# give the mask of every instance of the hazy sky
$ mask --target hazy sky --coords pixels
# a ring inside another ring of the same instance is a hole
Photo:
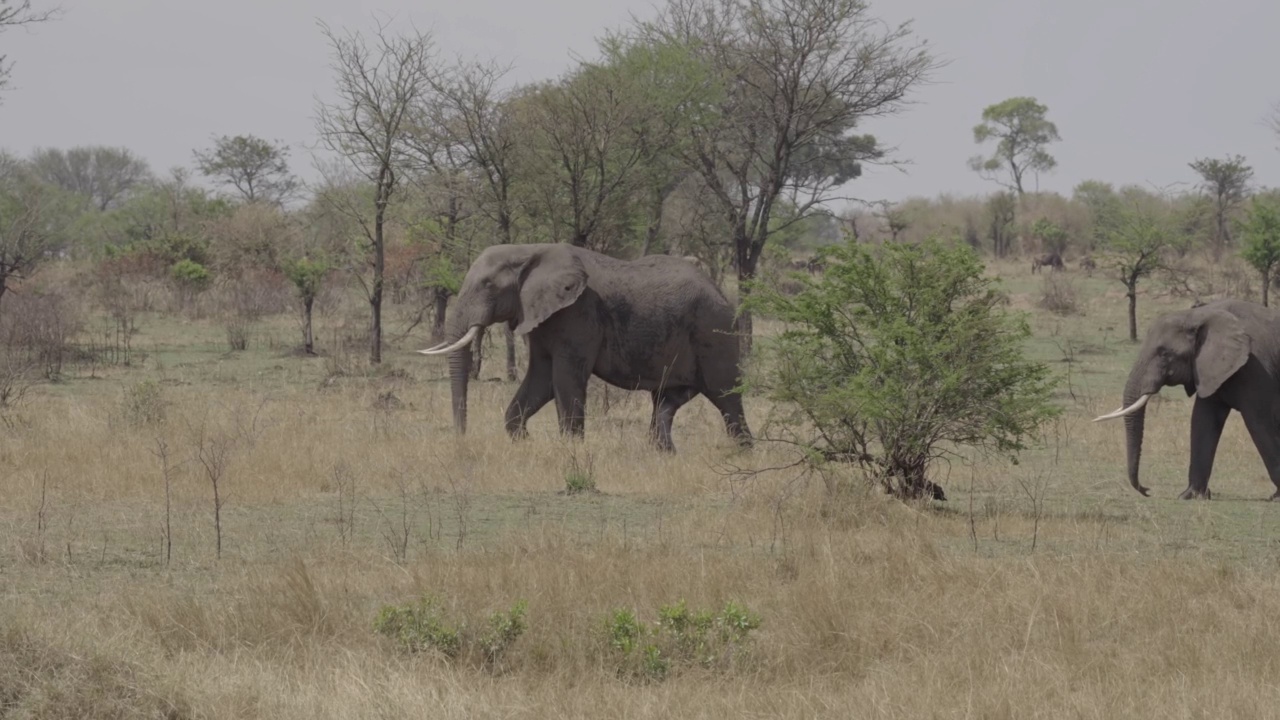
[[[872,168],[848,190],[863,199],[984,193],[994,188],[966,168],[966,159],[979,151],[971,136],[983,107],[1011,96],[1032,95],[1046,105],[1063,138],[1051,149],[1060,167],[1039,179],[1039,188],[1067,193],[1083,178],[1163,186],[1195,181],[1186,163],[1199,156],[1246,155],[1260,185],[1280,186],[1280,141],[1261,122],[1280,95],[1280,3],[1273,0],[900,0],[872,0],[871,13],[893,23],[914,19],[916,32],[949,62],[903,114],[866,127],[914,163],[905,172]],[[331,92],[328,50],[316,21],[338,28],[371,28],[375,12],[433,32],[446,53],[494,57],[516,64],[515,81],[555,77],[571,66],[573,53],[591,55],[601,30],[652,13],[649,0],[375,0],[60,0],[65,14],[56,22],[3,34],[0,46],[17,65],[0,109],[0,147],[24,155],[36,147],[99,144],[128,147],[146,158],[157,172],[191,163],[191,149],[208,147],[212,134],[250,134],[289,142],[298,173],[312,177],[308,147],[314,143],[314,100]]]

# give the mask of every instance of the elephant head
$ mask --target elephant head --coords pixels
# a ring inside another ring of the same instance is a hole
[[[1139,483],[1139,467],[1144,428],[1145,407],[1150,397],[1166,386],[1183,385],[1187,394],[1207,398],[1218,392],[1222,385],[1247,362],[1251,351],[1251,341],[1238,317],[1220,309],[1209,306],[1165,314],[1153,322],[1134,362],[1124,389],[1122,408],[1094,419],[1098,421],[1123,417],[1125,421],[1128,478],[1132,487],[1145,496],[1149,491]]]
[[[471,359],[470,344],[481,330],[494,323],[508,322],[519,336],[527,334],[558,311],[575,302],[586,288],[588,274],[580,261],[563,245],[500,245],[487,248],[477,257],[466,275],[454,304],[451,318],[446,323],[446,342],[420,352],[427,355],[448,354],[451,380],[452,405],[455,428],[458,433],[466,433],[467,395]]]

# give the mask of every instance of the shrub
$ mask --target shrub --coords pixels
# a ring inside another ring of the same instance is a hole
[[[127,423],[135,427],[152,426],[162,424],[165,418],[167,403],[164,397],[162,388],[155,380],[144,380],[133,385],[126,390],[122,402],[122,413]]]
[[[1041,308],[1058,315],[1070,315],[1080,312],[1077,289],[1073,280],[1064,273],[1056,273],[1050,272],[1042,275],[1042,294],[1038,303]]]
[[[190,259],[183,259],[174,264],[171,269],[171,278],[177,291],[181,304],[184,309],[191,307],[195,297],[207,288],[211,279],[211,275],[206,267]]]
[[[565,494],[572,495],[585,492],[592,493],[598,492],[594,475],[592,458],[588,455],[585,460],[580,460],[575,454],[570,459],[565,475]]]
[[[620,675],[648,681],[665,679],[674,670],[690,667],[719,670],[730,670],[749,652],[750,632],[760,627],[761,619],[736,602],[728,601],[719,612],[690,610],[683,599],[674,604],[659,607],[657,621],[651,624],[641,623],[634,612],[628,609],[614,609],[604,621],[604,634]]]
[[[496,612],[490,615],[483,629],[472,632],[465,623],[459,624],[451,622],[445,616],[439,600],[432,596],[424,596],[414,603],[398,606],[383,606],[374,622],[375,632],[394,639],[402,650],[412,653],[435,651],[450,660],[466,657],[474,658],[486,669],[496,669],[505,653],[526,630],[527,603],[523,600],[517,601],[510,610]]]
[[[925,478],[932,461],[966,447],[1008,454],[1012,461],[1034,432],[1061,410],[1048,402],[1053,385],[1047,366],[1024,359],[1022,344],[1031,331],[1024,321],[1011,317],[972,249],[962,245],[948,248],[929,240],[921,245],[895,244],[874,248],[848,243],[831,247],[828,271],[793,298],[758,284],[748,305],[785,322],[784,332],[763,349],[767,358],[757,383],[776,403],[785,432],[818,461],[848,463],[898,496],[946,498],[940,487]]]

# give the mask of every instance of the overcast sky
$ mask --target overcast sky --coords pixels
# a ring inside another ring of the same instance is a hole
[[[891,22],[914,20],[915,31],[949,62],[903,114],[866,127],[912,162],[906,173],[876,167],[849,187],[850,193],[867,200],[985,193],[994,188],[966,168],[966,159],[979,151],[971,136],[983,107],[1014,95],[1031,95],[1045,104],[1063,139],[1050,149],[1060,167],[1039,178],[1039,188],[1067,193],[1082,179],[1161,186],[1195,181],[1187,162],[1201,156],[1246,155],[1260,185],[1280,186],[1280,141],[1261,122],[1280,97],[1280,2],[1268,0],[871,0],[871,13]],[[375,13],[433,32],[446,53],[494,57],[515,64],[515,81],[553,78],[570,67],[574,53],[591,56],[601,31],[652,12],[649,0],[219,0],[60,0],[64,13],[58,21],[0,35],[0,48],[15,64],[11,87],[0,106],[0,147],[23,155],[38,147],[95,144],[124,146],[146,158],[157,172],[191,164],[192,148],[205,148],[214,134],[251,134],[292,144],[295,169],[309,178],[315,99],[331,93],[329,57],[317,20],[336,28],[371,28]]]

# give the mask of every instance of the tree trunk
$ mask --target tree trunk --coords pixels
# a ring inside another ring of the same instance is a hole
[[[649,220],[647,225],[645,237],[641,255],[646,256],[650,254],[661,230],[664,196],[661,191],[656,191],[651,201],[649,209]]]
[[[740,348],[740,355],[742,359],[748,358],[752,350],[753,332],[753,317],[746,304],[749,295],[748,282],[755,279],[759,255],[754,249],[750,238],[745,232],[745,228],[741,228],[737,233],[735,262],[738,272],[737,304],[739,308],[734,330],[739,334]]]
[[[1133,342],[1138,342],[1137,332],[1136,311],[1136,279],[1130,283],[1127,283],[1128,290],[1127,294],[1128,302],[1129,339]]]
[[[370,362],[376,365],[381,363],[382,328],[381,317],[384,269],[384,228],[385,202],[380,201],[377,206],[375,217],[374,258],[374,274],[371,293],[369,298],[372,312],[372,319],[370,337]]]
[[[1270,281],[1269,277],[1270,273],[1267,269],[1262,272],[1262,302],[1264,306],[1269,307],[1269,287]]]
[[[437,345],[444,341],[445,334],[445,323],[449,298],[449,292],[442,288],[435,288],[433,319],[431,338],[432,345]]]
[[[508,382],[515,382],[518,378],[518,371],[516,357],[516,352],[514,331],[509,324],[503,324],[503,331],[506,347],[506,376]]]
[[[308,297],[304,299],[304,325],[303,329],[304,339],[304,352],[309,355],[315,355],[314,348],[312,316],[314,297]]]

